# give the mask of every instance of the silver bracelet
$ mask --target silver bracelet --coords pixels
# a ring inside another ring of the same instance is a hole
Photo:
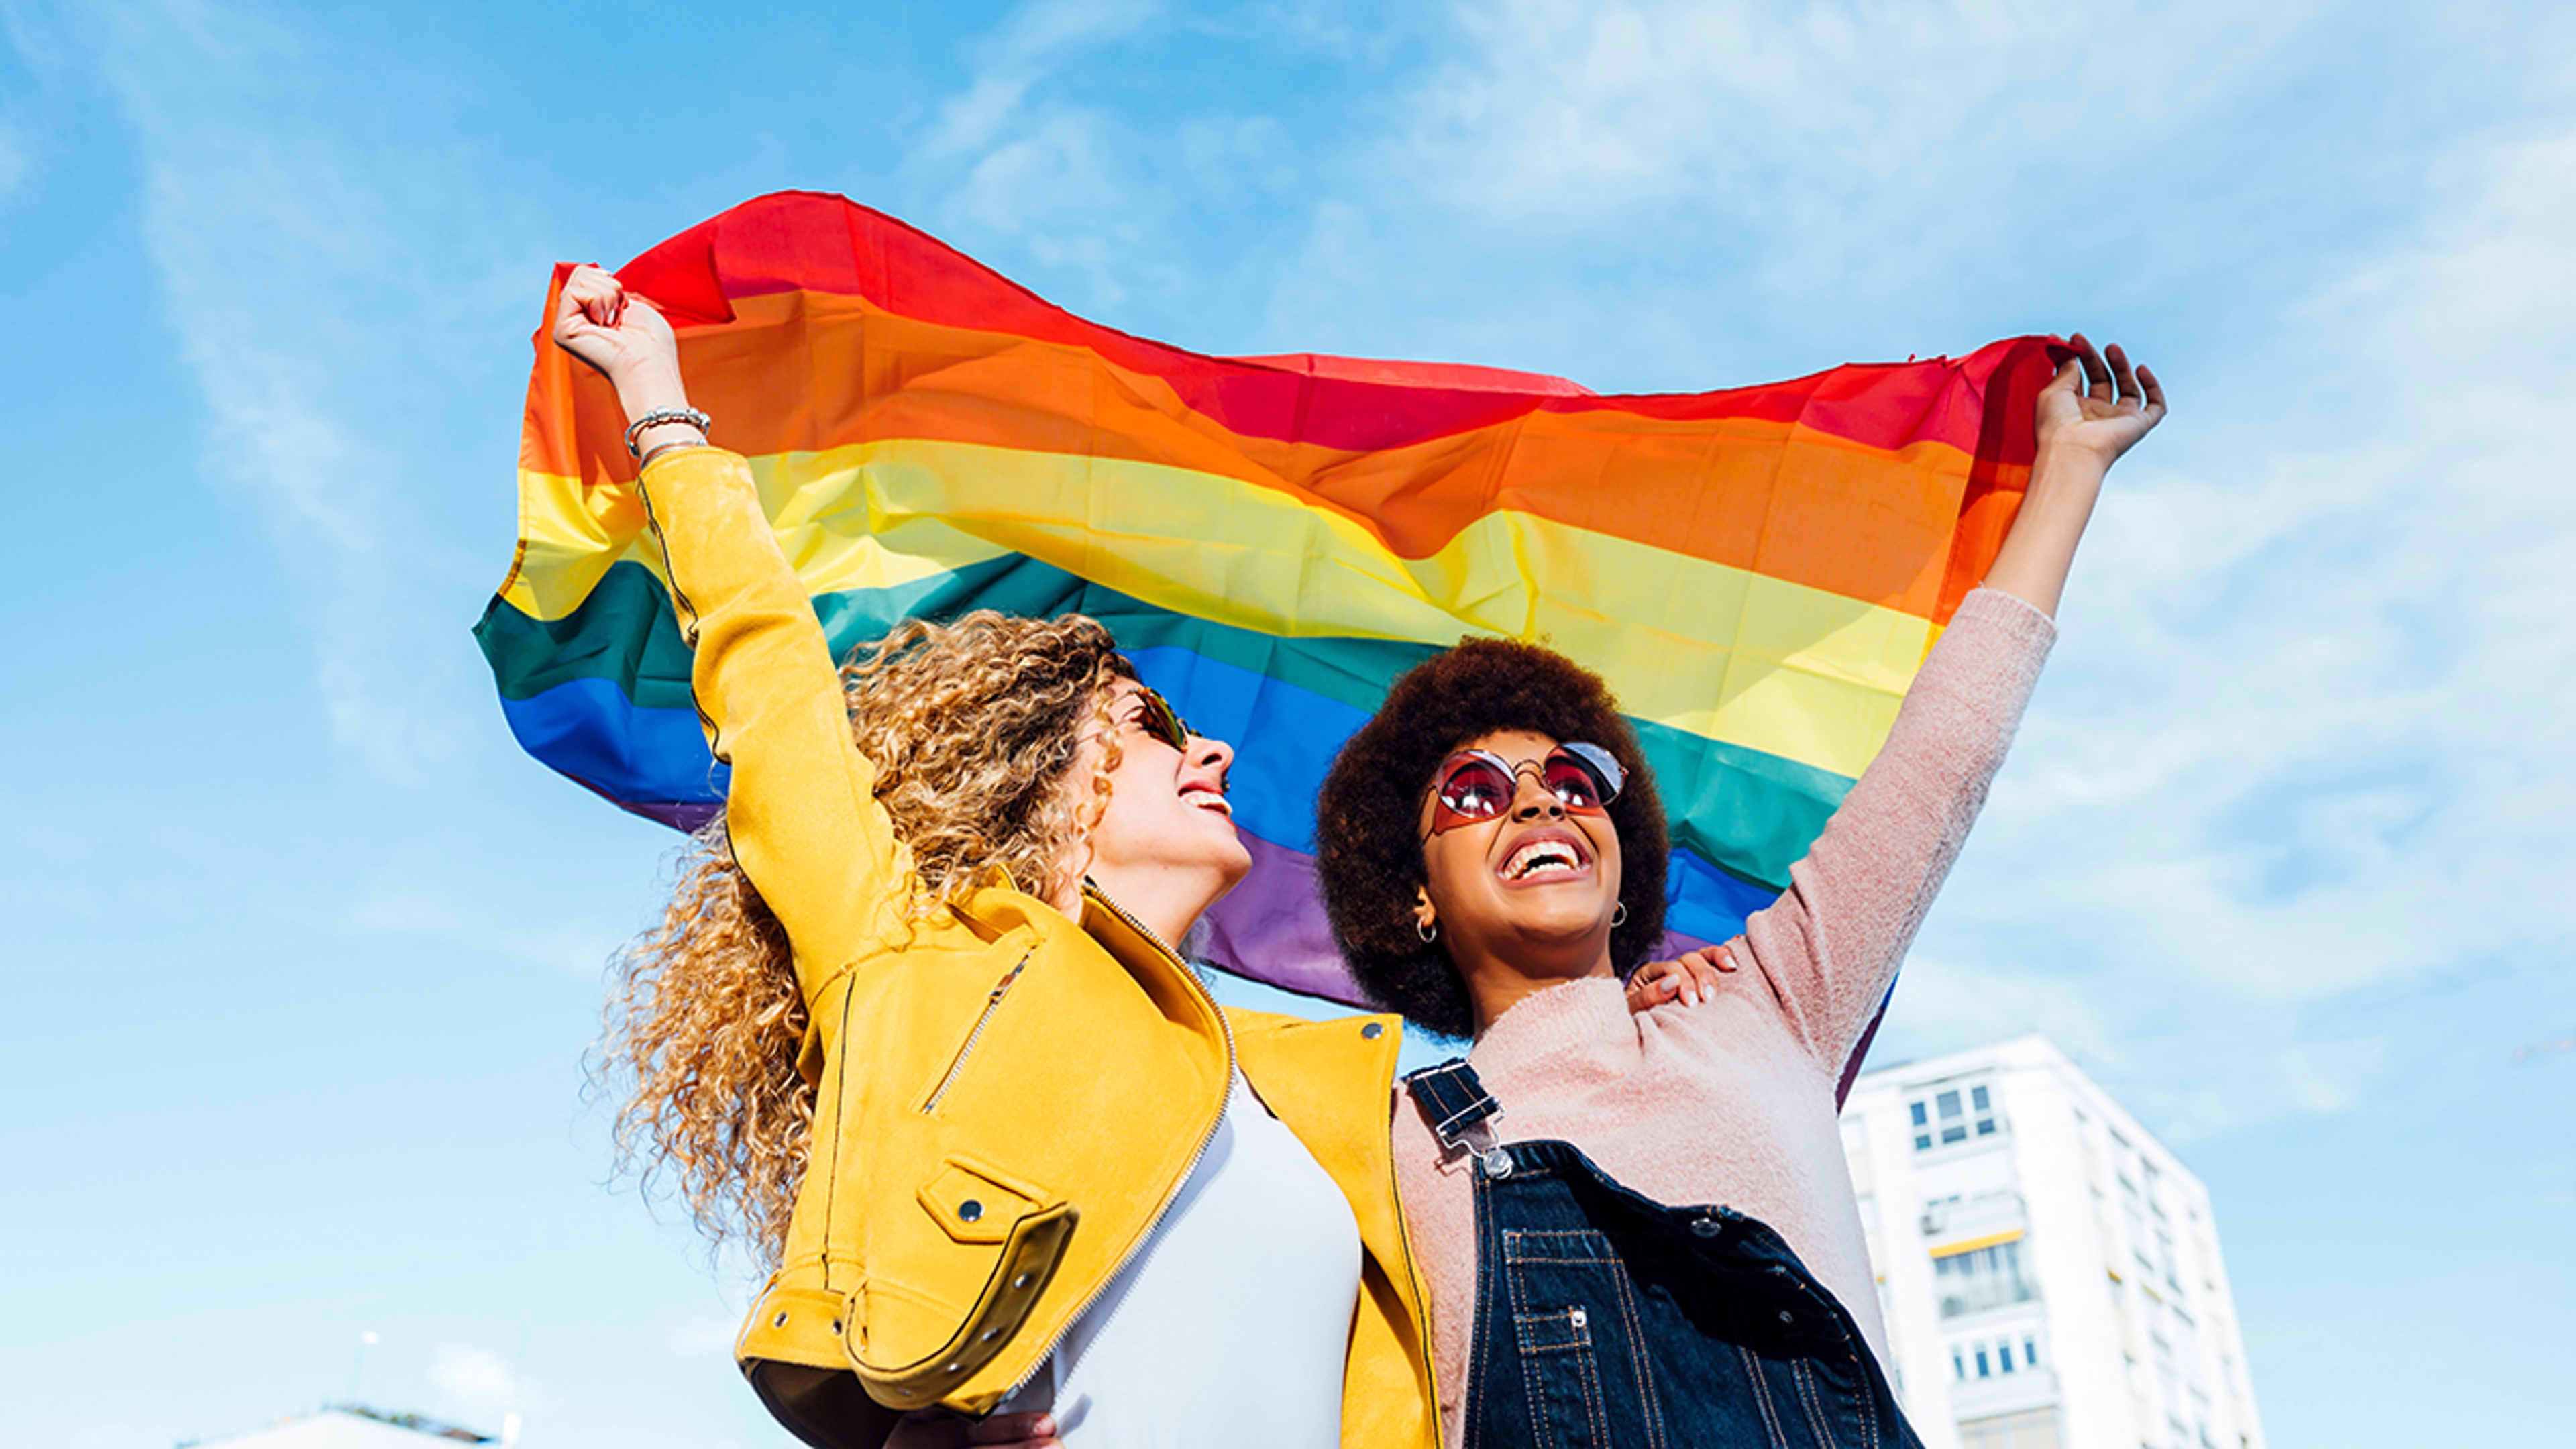
[[[703,434],[708,433],[712,420],[706,412],[692,407],[683,406],[675,408],[655,408],[633,421],[625,433],[625,444],[631,458],[641,459],[637,449],[638,436],[645,429],[667,423],[685,423],[695,427]]]
[[[658,444],[643,453],[638,460],[639,474],[658,458],[670,452],[711,447],[714,445],[703,440],[675,440]]]

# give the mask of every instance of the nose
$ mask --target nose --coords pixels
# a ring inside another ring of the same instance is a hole
[[[1515,792],[1511,815],[1514,820],[1523,821],[1545,817],[1562,818],[1566,813],[1563,801],[1550,789],[1536,771],[1524,770],[1515,773]]]
[[[1215,768],[1221,773],[1229,769],[1235,755],[1233,747],[1225,741],[1208,737],[1192,735],[1186,758],[1192,765]]]

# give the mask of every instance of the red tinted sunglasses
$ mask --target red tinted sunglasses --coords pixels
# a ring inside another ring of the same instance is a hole
[[[1624,783],[1624,769],[1607,749],[1584,742],[1565,742],[1552,749],[1542,760],[1513,763],[1482,749],[1462,751],[1444,760],[1434,778],[1432,823],[1424,838],[1458,827],[1498,818],[1508,812],[1518,790],[1519,774],[1535,770],[1543,787],[1570,813],[1600,815],[1616,799]]]

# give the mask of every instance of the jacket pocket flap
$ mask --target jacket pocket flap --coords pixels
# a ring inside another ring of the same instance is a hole
[[[919,1191],[918,1201],[954,1240],[962,1243],[995,1244],[1002,1242],[1021,1219],[1049,1204],[1049,1196],[1042,1189],[973,1159],[951,1156]]]

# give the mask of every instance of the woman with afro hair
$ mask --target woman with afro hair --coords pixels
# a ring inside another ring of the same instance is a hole
[[[1882,1370],[1887,1341],[1839,1132],[1837,1086],[1998,770],[2055,633],[2053,614],[2106,472],[2167,410],[2154,374],[2075,336],[2073,354],[2038,399],[2038,449],[2023,507],[1993,565],[1924,662],[1883,747],[1771,905],[1731,942],[1639,972],[1662,939],[1668,842],[1657,794],[1632,732],[1600,679],[1549,649],[1500,641],[1470,641],[1410,671],[1340,755],[1318,798],[1318,872],[1337,939],[1366,991],[1423,1028],[1475,1040],[1469,1058],[1412,1074],[1394,1126],[1399,1192],[1429,1293],[1439,1414],[1449,1448],[1534,1444],[1854,1446],[1915,1443]]]

